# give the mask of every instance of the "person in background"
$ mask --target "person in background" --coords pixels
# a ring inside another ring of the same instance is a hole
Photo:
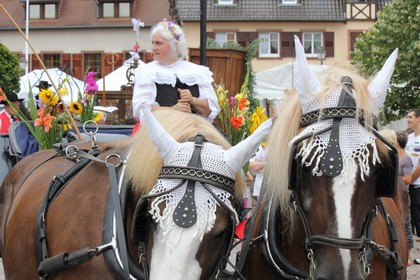
[[[136,69],[135,76],[135,82],[133,94],[133,113],[136,118],[140,113],[140,105],[146,103],[151,105],[152,110],[167,107],[185,112],[198,114],[212,122],[218,114],[220,110],[216,94],[212,85],[213,80],[212,76],[213,74],[207,67],[195,64],[185,60],[187,53],[186,39],[183,31],[181,27],[169,20],[164,19],[153,27],[151,33],[152,48],[154,59],[155,60]]]
[[[253,179],[254,177],[252,190],[253,204],[253,206],[258,199],[260,194],[263,178],[264,171],[266,163],[265,158],[266,160],[266,154],[265,150],[266,142],[263,142],[259,147],[255,155],[249,162],[249,171],[253,177]]]
[[[408,185],[411,180],[411,173],[413,166],[411,159],[406,153],[404,148],[405,148],[407,141],[407,135],[405,132],[401,131],[397,133],[391,129],[385,129],[380,131],[380,134],[392,144],[396,147],[398,153],[398,157],[399,163],[398,176],[402,179],[398,183],[398,187],[402,188],[402,193],[407,201],[407,207],[405,215],[405,228],[408,246],[411,250],[414,246],[412,231],[411,226],[410,201],[408,193]],[[411,265],[411,259],[409,256],[409,261],[407,265]]]
[[[4,109],[0,114],[0,133],[3,134],[8,134],[9,128],[12,122],[17,121],[16,113],[13,107],[9,105],[9,103],[5,100],[1,100],[0,103],[4,105]],[[20,98],[19,99],[17,94],[13,92],[14,93],[8,94],[6,94],[7,99],[15,105],[18,110],[20,107],[20,102],[24,100]]]
[[[417,237],[416,241],[420,243],[420,166],[419,162],[420,156],[420,109],[410,109],[407,115],[407,120],[408,128],[413,132],[409,134],[405,150],[408,156],[410,156],[413,164],[413,170],[411,174],[411,181],[409,187],[409,192],[411,203],[411,219],[414,231]]]
[[[411,220],[410,200],[408,192],[408,187],[411,182],[411,173],[413,168],[413,164],[411,158],[407,154],[405,150],[408,138],[408,134],[402,130],[397,133],[397,148],[399,160],[399,169],[398,174],[406,185],[406,189],[408,198],[408,206],[406,216],[406,225],[405,223],[406,228],[407,240],[410,250],[414,248],[414,244],[412,231]],[[409,261],[408,265],[411,265],[411,257],[409,257]]]

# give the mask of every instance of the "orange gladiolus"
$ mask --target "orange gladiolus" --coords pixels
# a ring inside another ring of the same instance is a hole
[[[238,108],[239,110],[243,110],[247,105],[249,103],[247,99],[245,98],[241,98],[239,101]]]
[[[232,116],[230,119],[230,121],[232,125],[235,129],[239,128],[242,124],[243,123],[243,119],[242,117],[238,117]]]
[[[55,120],[57,118],[49,114],[48,114],[43,118],[43,122],[44,130],[47,134],[52,127],[52,123],[54,119]]]

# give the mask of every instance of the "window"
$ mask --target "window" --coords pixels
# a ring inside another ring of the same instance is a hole
[[[106,19],[115,18],[130,18],[131,16],[131,11],[132,1],[127,0],[127,1],[121,1],[113,0],[115,1],[103,0],[99,0],[98,3],[99,3],[99,7],[101,18],[108,18]]]
[[[57,17],[57,3],[35,3],[29,5],[29,19],[35,20],[50,19],[56,19]]]
[[[93,71],[98,73],[97,76],[99,79],[102,75],[101,76],[102,68],[102,54],[100,53],[84,53],[83,56],[83,68],[85,73],[90,72],[88,71]]]
[[[43,61],[44,63],[47,68],[59,68],[61,65],[61,55],[59,54],[49,53],[51,54],[43,54]]]
[[[236,32],[216,32],[215,35],[216,42],[222,47],[228,44],[234,44],[237,42],[236,37]]]
[[[282,0],[281,3],[281,4],[286,5],[295,5],[297,4],[297,0]]]
[[[232,5],[234,4],[233,1],[234,0],[218,0],[217,3],[219,5]]]
[[[259,47],[259,56],[262,57],[280,57],[279,45],[280,37],[278,32],[260,32],[259,35],[260,42]]]
[[[323,33],[319,32],[314,32],[312,33],[304,33],[302,34],[303,38],[303,46],[307,57],[317,57],[317,51],[322,47],[324,47],[323,40]]]

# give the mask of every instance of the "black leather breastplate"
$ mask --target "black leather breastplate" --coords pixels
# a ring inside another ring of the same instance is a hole
[[[156,83],[156,86],[157,92],[155,101],[161,106],[167,106],[171,107],[178,103],[179,98],[180,98],[177,90],[178,88],[185,89],[189,89],[191,92],[192,96],[198,98],[199,96],[199,90],[198,85],[195,85],[189,86],[185,84],[180,82],[178,78],[175,87],[172,87],[172,85],[166,84],[160,84]]]

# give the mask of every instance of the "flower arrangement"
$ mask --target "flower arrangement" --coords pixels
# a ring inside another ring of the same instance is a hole
[[[85,123],[87,121],[92,120],[95,122],[97,122],[103,118],[103,112],[94,112],[94,106],[96,102],[95,98],[95,94],[98,90],[98,86],[94,78],[96,74],[96,72],[91,71],[86,74],[85,80],[86,84],[84,94],[78,93],[78,100],[70,103],[70,110],[76,117],[81,123]]]
[[[64,106],[59,97],[67,96],[69,91],[66,85],[69,81],[67,77],[60,82],[57,89],[59,94],[53,92],[50,88],[40,90],[39,95],[39,99],[35,101],[32,91],[29,92],[29,109],[30,119],[17,107],[12,102],[8,102],[15,112],[19,120],[25,123],[29,131],[35,138],[38,142],[41,150],[52,148],[54,144],[60,142],[65,131],[71,129],[70,120],[71,116],[64,110]],[[78,117],[80,122],[83,123],[88,120],[99,121],[103,116],[103,112],[94,112],[95,97],[98,87],[94,78],[95,72],[88,72],[85,78],[86,84],[84,94],[78,93],[78,101],[72,102],[70,110],[74,115]],[[7,96],[0,90],[0,99],[7,99]],[[32,123],[29,119],[33,120]]]
[[[11,102],[8,102],[15,112],[20,122],[24,122],[29,131],[35,138],[39,144],[40,149],[50,149],[56,143],[60,141],[64,131],[70,129],[70,117],[64,111],[63,105],[58,96],[50,89],[42,89],[39,94],[39,100],[35,101],[32,91],[29,92],[29,111],[30,117],[33,121],[32,123],[25,114]],[[61,95],[63,96],[68,94],[68,90],[64,85],[69,79],[65,79],[59,84],[58,89]],[[7,96],[3,94],[3,98],[7,100]]]
[[[252,109],[251,104],[252,97],[250,96],[248,87],[250,72],[250,65],[248,62],[246,76],[241,88],[240,92],[233,96],[229,96],[228,92],[225,88],[224,84],[214,85],[221,111],[218,116],[219,124],[220,128],[232,145],[235,145],[252,134],[261,123],[267,119],[267,117],[264,113],[264,109],[258,106]]]

